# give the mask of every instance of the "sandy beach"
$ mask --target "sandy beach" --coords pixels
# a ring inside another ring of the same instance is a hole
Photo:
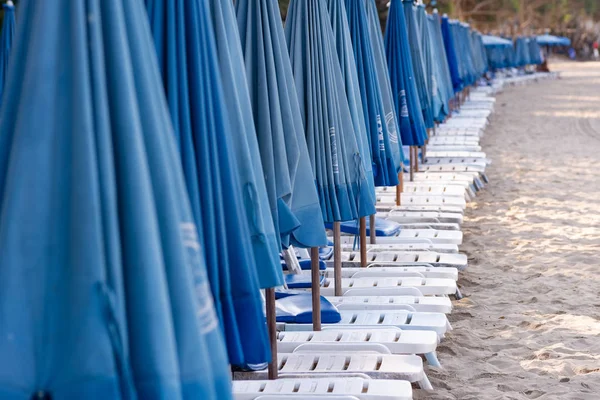
[[[436,393],[418,393],[416,399],[600,399],[600,63],[553,63],[550,68],[561,73],[561,79],[508,88],[498,95],[495,114],[482,142],[483,149],[494,162],[487,170],[491,183],[469,208],[464,226],[465,242],[460,249],[469,255],[469,267],[459,281],[465,299],[455,302],[455,309],[450,317],[454,330],[438,349],[443,370],[428,369]]]

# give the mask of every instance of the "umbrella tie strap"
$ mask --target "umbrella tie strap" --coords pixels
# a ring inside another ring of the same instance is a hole
[[[101,296],[104,303],[104,308],[108,331],[115,357],[121,380],[122,394],[124,400],[135,399],[135,386],[133,382],[133,375],[124,349],[123,338],[116,312],[116,299],[113,291],[106,283],[102,282],[97,284]]]

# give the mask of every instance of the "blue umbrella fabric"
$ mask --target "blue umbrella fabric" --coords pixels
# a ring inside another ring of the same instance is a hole
[[[388,67],[393,98],[399,120],[401,141],[404,145],[413,146],[423,146],[426,140],[427,134],[413,70],[413,64],[410,50],[402,0],[392,0],[390,5],[384,38]]]
[[[440,72],[440,77],[438,83],[440,85],[442,92],[442,97],[449,113],[450,111],[450,100],[454,97],[454,93],[449,66],[447,60],[447,56],[442,34],[439,13],[435,10],[433,14],[428,16],[430,26],[430,30],[433,40],[435,52],[436,65],[438,65]]]
[[[426,69],[423,49],[422,44],[422,39],[420,35],[420,30],[416,18],[416,10],[417,8],[412,0],[403,0],[404,12],[408,34],[414,74],[421,104],[421,108],[426,128],[431,129],[434,125],[431,107],[431,97],[430,90],[426,76]]]
[[[366,179],[362,155],[359,150],[348,104],[333,32],[325,2],[318,0],[301,0],[290,2],[286,25],[286,35],[301,113],[306,131],[306,140],[316,180],[325,223],[354,220],[374,213],[373,196]]]
[[[349,28],[344,0],[327,0],[327,4],[332,28],[336,42],[335,43],[337,52],[340,62],[340,66],[345,86],[349,109],[353,124],[359,151],[363,156],[363,162],[369,191],[373,194],[373,202],[375,202],[375,189],[373,169],[370,146],[366,124],[357,70]]]
[[[530,37],[528,42],[529,46],[529,53],[531,61],[531,63],[535,65],[539,65],[543,63],[542,55],[541,51],[540,46],[537,41],[534,37]]]
[[[516,60],[515,62],[517,67],[524,67],[530,64],[529,47],[526,37],[517,37],[514,44]]]
[[[14,6],[12,2],[8,2],[3,5],[4,13],[2,29],[0,33],[0,101],[1,101],[8,68],[8,62],[13,40],[15,27],[15,17]]]
[[[366,122],[371,155],[374,166],[375,186],[394,186],[398,184],[397,172],[400,162],[395,123],[392,115],[390,124],[387,123],[385,110],[369,28],[366,9],[364,0],[345,0],[345,8],[347,13],[350,35],[355,58]],[[394,142],[390,143],[390,133]]]
[[[271,288],[283,285],[283,276],[279,256],[280,247],[279,242],[280,237],[275,229],[269,203],[255,127],[253,122],[252,107],[250,100],[244,62],[237,23],[232,1],[209,0],[217,47],[217,52],[222,78],[226,107],[229,112],[229,119],[234,136],[232,146],[240,166],[240,177],[246,216],[251,233],[251,244],[254,252],[260,288]]]
[[[236,11],[239,30],[244,55],[255,126],[271,205],[284,246],[291,244],[300,247],[314,247],[327,245],[320,200],[318,195],[305,137],[305,133],[278,4],[276,0],[237,0]]]
[[[375,0],[365,0],[366,4],[368,22],[372,45],[375,58],[375,63],[383,101],[384,108],[386,115],[386,122],[391,145],[392,145],[393,155],[396,164],[400,169],[400,164],[405,163],[404,153],[402,149],[403,145],[399,133],[399,123],[394,104],[385,50],[385,46],[382,33],[379,12]],[[394,151],[397,144],[399,152]]]
[[[463,83],[460,76],[457,53],[452,33],[449,19],[447,15],[444,15],[441,20],[441,29],[447,56],[447,60],[450,71],[454,92],[457,93],[461,91],[463,87]]]
[[[172,0],[147,0],[147,6],[166,93],[180,153],[184,174],[201,240],[205,249],[209,277],[217,311],[222,322],[230,363],[239,367],[265,363],[271,359],[255,258],[250,243],[251,233],[244,206],[244,189],[240,177],[240,162],[236,159],[232,144],[235,139],[232,129],[230,112],[225,105],[222,79],[219,68],[213,27],[207,2],[203,0],[190,0],[183,2]]]
[[[186,191],[143,3],[137,0],[118,2],[91,0],[86,2],[58,1],[51,6],[35,0],[21,0],[18,25],[0,117],[0,302],[0,398],[8,400],[28,400],[34,397],[60,399],[232,399],[226,353],[206,278],[206,267]]]
[[[536,37],[538,44],[544,46],[571,46],[571,40],[565,37],[560,37],[548,34],[543,34],[545,35],[540,35]]]

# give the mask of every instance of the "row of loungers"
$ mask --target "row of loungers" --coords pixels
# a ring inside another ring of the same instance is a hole
[[[461,298],[457,283],[459,272],[467,268],[467,257],[458,251],[464,237],[460,229],[466,206],[487,183],[485,168],[490,162],[482,151],[479,141],[492,116],[495,102],[493,95],[503,87],[501,81],[493,85],[472,90],[469,97],[451,119],[436,128],[435,134],[431,138],[412,182],[406,174],[400,207],[396,205],[396,188],[377,188],[378,212],[375,220],[376,244],[367,245],[367,268],[361,268],[361,255],[356,245],[357,223],[342,223],[342,296],[334,296],[333,248],[320,249],[322,331],[312,331],[312,299],[310,293],[310,260],[306,251],[297,251],[303,273],[286,275],[287,289],[277,293],[278,367],[280,379],[268,381],[266,371],[235,372],[234,393],[237,400],[272,400],[293,398],[304,400],[411,400],[413,387],[434,391],[426,373],[426,365],[442,368],[436,354],[436,348],[452,328],[446,316],[452,311],[451,297]],[[519,83],[538,80],[547,75],[532,74],[518,79]]]

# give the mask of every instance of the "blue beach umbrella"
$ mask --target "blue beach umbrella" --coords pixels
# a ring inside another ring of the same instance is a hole
[[[344,0],[328,0],[327,4],[331,23],[335,39],[337,54],[339,58],[341,71],[345,86],[349,109],[353,124],[359,151],[363,156],[363,161],[368,186],[374,197],[375,196],[374,179],[370,147],[362,101],[359,82],[350,33]]]
[[[244,191],[248,189],[241,183],[241,161],[236,158],[233,143],[236,138],[232,129],[231,112],[226,106],[213,28],[208,3],[204,0],[190,0],[183,2],[172,0],[147,0],[147,6],[166,93],[170,110],[195,219],[199,228],[200,239],[207,251],[206,255],[210,283],[218,314],[222,322],[231,364],[242,366],[266,363],[270,358],[262,300],[260,294],[256,262],[250,243],[252,235],[246,214]]]
[[[463,87],[463,83],[460,76],[458,63],[458,59],[449,19],[445,14],[441,19],[441,29],[449,68],[453,86],[454,93],[457,93],[461,91]]]
[[[535,65],[539,65],[543,63],[543,61],[540,46],[537,41],[534,37],[530,37],[528,43],[529,47],[529,51],[531,62],[531,63]]]
[[[420,30],[416,18],[416,11],[417,7],[414,4],[413,0],[403,0],[404,11],[413,66],[414,75],[421,104],[421,108],[423,115],[425,125],[427,129],[433,128],[434,125],[431,107],[431,98],[430,89],[428,85],[424,54],[422,44],[423,39],[420,34]]]
[[[6,100],[0,112],[0,319],[0,398],[8,400],[28,400],[32,398],[73,399],[232,399],[226,353],[206,278],[206,267],[185,187],[143,3],[137,0],[123,2],[59,0],[51,7],[37,0],[20,1],[19,23],[4,95]]]
[[[15,16],[13,3],[10,1],[3,5],[4,13],[2,29],[0,35],[0,100],[1,100],[6,79],[6,75],[8,67],[8,62],[13,40],[15,25]]]
[[[427,135],[413,71],[413,64],[408,39],[408,33],[406,25],[402,0],[392,0],[390,5],[384,38],[392,94],[399,122],[401,141],[404,145],[413,146],[420,146],[424,145]]]
[[[236,5],[237,19],[245,61],[250,96],[258,140],[270,201],[284,244],[291,244],[301,247],[314,247],[328,245],[324,228],[320,200],[318,196],[305,138],[304,127],[300,110],[278,4],[276,0],[237,0]]]
[[[524,67],[530,64],[530,59],[529,50],[528,39],[524,37],[517,37],[514,44],[516,60],[516,66],[520,67]]]
[[[434,45],[436,64],[439,67],[440,75],[438,83],[441,88],[443,96],[442,97],[449,113],[451,111],[449,103],[454,96],[453,86],[447,59],[446,51],[441,30],[440,18],[436,9],[433,14],[428,16],[429,23]]]
[[[350,113],[339,61],[335,46],[335,40],[325,2],[318,0],[300,0],[290,2],[286,25],[286,35],[301,113],[306,131],[306,136],[311,162],[315,175],[325,222],[348,221],[374,214],[373,196],[366,177],[363,165],[363,156],[359,150]]]
[[[538,44],[544,46],[571,46],[571,40],[565,37],[560,37],[548,34],[543,34],[545,35],[540,35],[536,37]]]
[[[399,148],[397,142],[395,122],[392,115],[391,125],[392,129],[392,137],[396,143],[390,143],[390,136],[377,69],[364,0],[345,0],[345,7],[348,19],[350,35],[354,52],[363,107],[374,168],[375,186],[394,186],[398,184],[397,174],[399,162]]]
[[[379,83],[382,96],[389,138],[392,145],[393,155],[396,164],[400,169],[400,164],[408,162],[404,159],[403,145],[399,133],[399,123],[393,99],[384,43],[379,14],[375,0],[365,0],[366,4],[368,22],[377,73]],[[398,152],[394,152],[397,144]]]
[[[283,278],[279,255],[279,236],[275,228],[271,213],[253,118],[245,71],[245,67],[233,4],[231,1],[209,0],[216,40],[219,64],[223,79],[224,98],[229,115],[229,119],[234,136],[232,146],[237,160],[241,168],[239,176],[241,182],[246,216],[251,233],[251,242],[254,253],[260,286],[262,288],[270,288],[283,285]]]

